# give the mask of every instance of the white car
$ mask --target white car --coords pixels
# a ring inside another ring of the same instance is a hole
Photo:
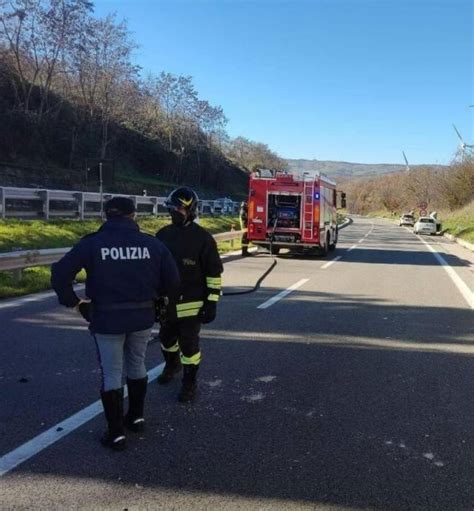
[[[413,232],[416,234],[437,234],[437,225],[436,220],[431,217],[420,217],[414,225]]]
[[[399,226],[414,226],[415,220],[414,216],[412,214],[406,213],[408,214],[403,214],[400,218],[399,222]]]

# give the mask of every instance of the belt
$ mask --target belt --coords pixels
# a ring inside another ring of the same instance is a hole
[[[125,302],[117,303],[99,304],[93,303],[92,305],[94,310],[101,311],[121,310],[140,309],[155,308],[155,302],[151,300],[150,301],[136,302]]]

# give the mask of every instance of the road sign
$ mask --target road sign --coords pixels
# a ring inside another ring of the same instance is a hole
[[[425,209],[420,209],[420,216],[426,216],[427,214],[427,210]]]
[[[426,210],[428,205],[426,201],[425,203],[424,201],[419,203],[419,208],[422,210]]]

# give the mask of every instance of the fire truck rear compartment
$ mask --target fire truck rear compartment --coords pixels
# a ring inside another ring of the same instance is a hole
[[[301,201],[301,196],[296,195],[268,194],[268,227],[272,229],[275,224],[275,220],[277,219],[276,229],[300,229]]]
[[[301,195],[284,194],[280,193],[274,194],[270,193],[268,196],[268,225],[267,223],[269,237],[273,235],[273,242],[294,243],[300,241],[301,237],[300,233],[301,223]]]

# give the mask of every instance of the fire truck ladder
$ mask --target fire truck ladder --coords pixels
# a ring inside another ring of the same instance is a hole
[[[303,239],[307,240],[313,238],[314,209],[314,178],[305,176],[303,186]]]

